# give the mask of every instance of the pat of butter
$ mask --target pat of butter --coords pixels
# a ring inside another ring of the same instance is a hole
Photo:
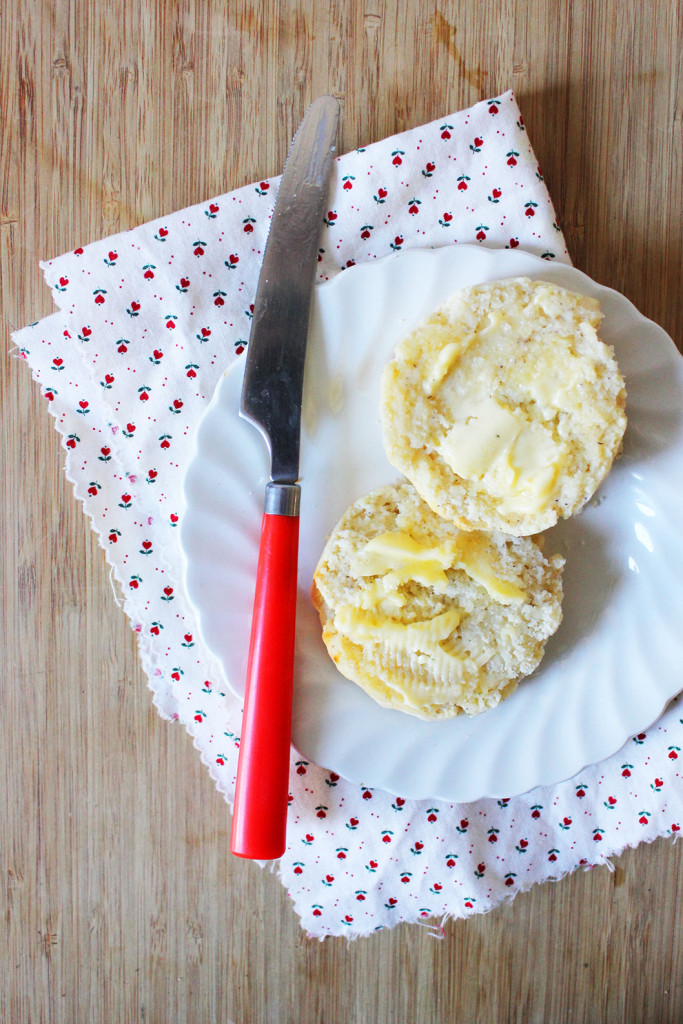
[[[539,424],[531,424],[520,411],[511,412],[500,406],[491,397],[473,401],[468,414],[466,404],[461,402],[459,412],[462,418],[451,426],[440,447],[441,454],[452,470],[465,480],[483,483],[489,492],[504,499],[509,511],[530,511],[542,509],[549,499],[559,468],[566,462],[568,451],[566,444],[555,442],[548,430]]]
[[[498,457],[510,448],[520,431],[521,426],[515,415],[497,404],[493,399],[486,398],[472,403],[466,416],[452,425],[441,445],[441,453],[453,470],[462,478],[473,481],[480,480]]]
[[[444,570],[452,565],[454,554],[452,545],[440,545],[433,547],[422,545],[408,534],[400,531],[387,532],[372,539],[358,555],[356,568],[359,575],[366,576],[388,572],[395,587],[412,579],[422,584],[441,590],[447,586],[448,580]]]
[[[482,585],[493,599],[503,603],[519,602],[526,598],[526,593],[514,583],[496,577],[486,559],[481,540],[474,541],[468,534],[461,534],[458,540],[451,540],[435,546],[422,545],[409,534],[401,531],[383,533],[372,539],[358,555],[355,568],[359,576],[380,576],[362,592],[361,607],[365,609],[375,608],[383,602],[395,607],[402,607],[406,600],[399,592],[400,586],[412,580],[432,588],[438,593],[444,593],[448,586],[447,568],[462,568],[472,580]]]

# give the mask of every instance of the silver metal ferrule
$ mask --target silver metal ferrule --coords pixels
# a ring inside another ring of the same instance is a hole
[[[295,517],[299,515],[301,489],[298,484],[284,484],[270,481],[267,485],[265,494],[264,509],[265,514],[271,514]]]

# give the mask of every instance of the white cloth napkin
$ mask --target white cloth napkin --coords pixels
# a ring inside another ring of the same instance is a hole
[[[182,486],[195,432],[221,374],[246,346],[261,258],[278,179],[262,181],[42,263],[59,312],[14,334],[18,354],[28,362],[64,441],[66,470],[124,594],[124,608],[139,639],[140,654],[159,713],[183,723],[226,801],[233,800],[241,717],[240,701],[229,692],[221,667],[204,647],[183,590],[177,525],[182,514]],[[430,922],[485,911],[533,884],[593,864],[643,840],[678,834],[683,817],[678,761],[683,747],[682,709],[674,701],[657,725],[631,740],[609,760],[560,785],[506,800],[486,799],[467,805],[411,800],[355,785],[292,754],[288,846],[278,872],[310,936],[366,934],[402,922]],[[522,248],[551,260],[570,261],[514,96],[508,92],[337,159],[319,258],[319,281],[333,276],[355,262],[378,259],[400,249],[464,243]]]

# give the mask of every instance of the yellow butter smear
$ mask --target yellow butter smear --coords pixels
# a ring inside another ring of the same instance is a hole
[[[375,605],[403,584],[413,580],[426,586],[430,586],[438,593],[444,593],[448,585],[447,569],[462,568],[470,578],[481,584],[492,598],[503,603],[518,603],[525,600],[527,593],[513,582],[497,578],[492,569],[480,540],[462,533],[458,539],[450,539],[435,545],[423,545],[404,531],[388,531],[370,540],[357,557],[355,569],[360,576],[381,576],[372,588],[368,588],[377,599]]]
[[[440,452],[450,467],[463,479],[482,483],[488,492],[503,499],[503,506],[510,511],[537,511],[543,508],[550,498],[557,475],[569,456],[569,447],[563,442],[556,442],[548,429],[527,419],[521,412],[507,410],[489,397],[467,403],[459,403],[459,419],[454,422],[440,446]]]
[[[431,618],[409,623],[401,623],[377,613],[364,610],[345,604],[336,610],[334,622],[335,629],[354,643],[364,647],[368,644],[379,645],[387,656],[401,662],[403,654],[429,660],[433,677],[438,680],[463,680],[466,671],[472,671],[477,665],[469,656],[458,653],[447,643],[460,623],[460,612],[454,607]],[[415,678],[414,685],[404,684],[403,691],[405,698],[419,705],[422,688],[419,679]]]
[[[461,616],[459,610],[452,608],[432,618],[405,624],[389,618],[348,605],[342,605],[335,614],[335,627],[355,642],[362,644],[368,641],[379,641],[391,648],[402,648],[425,651],[442,641],[446,640],[459,624]]]
[[[373,646],[384,653],[375,656],[392,658],[399,663],[427,660],[437,687],[446,686],[452,699],[467,676],[476,675],[492,654],[492,650],[465,651],[460,645],[458,634],[462,613],[455,606],[431,617],[405,623],[392,616],[391,611],[406,604],[410,597],[402,591],[403,585],[416,581],[438,593],[445,593],[449,585],[447,570],[460,567],[474,580],[481,584],[494,599],[506,604],[525,600],[526,593],[512,581],[496,579],[481,540],[466,534],[435,544],[422,544],[407,532],[398,530],[386,532],[370,540],[357,555],[353,568],[362,578],[373,577],[362,590],[360,605],[342,605],[335,612],[334,629],[352,642],[366,648]],[[418,673],[414,674],[413,684],[404,683],[401,689],[405,699],[416,706],[434,698],[434,686],[425,689]]]

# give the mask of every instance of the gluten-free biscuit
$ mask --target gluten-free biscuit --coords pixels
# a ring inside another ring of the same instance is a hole
[[[597,337],[602,315],[597,301],[547,282],[515,277],[474,286],[456,293],[399,343],[382,379],[381,414],[384,445],[390,462],[403,473],[435,511],[465,529],[499,530],[515,535],[535,534],[580,511],[607,475],[620,449],[626,425],[624,383],[611,349]]]
[[[463,531],[433,512],[409,482],[376,490],[354,503],[334,528],[314,574],[312,596],[322,622],[324,643],[341,673],[362,687],[378,704],[427,719],[449,718],[461,713],[476,714],[494,706],[515,689],[519,679],[531,673],[542,659],[546,642],[561,622],[562,556],[545,557],[537,539]]]

